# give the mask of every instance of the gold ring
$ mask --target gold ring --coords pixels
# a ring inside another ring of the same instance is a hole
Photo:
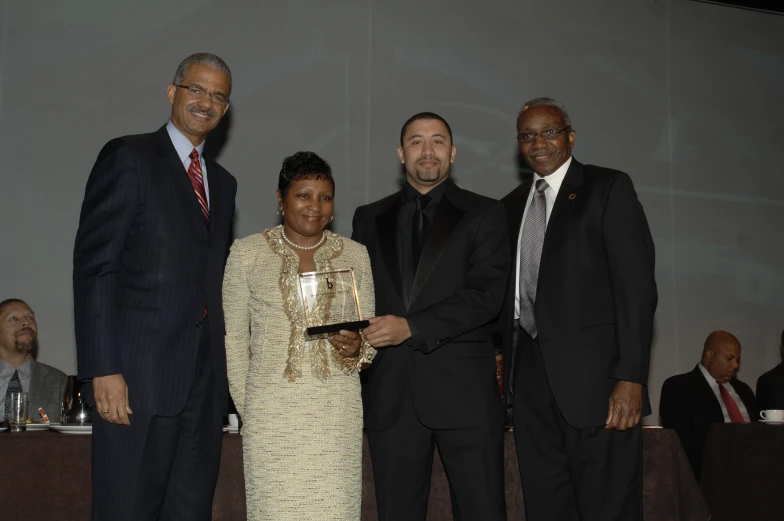
[[[108,414],[109,410],[107,409],[103,410],[101,410],[100,413],[101,414],[103,415]]]

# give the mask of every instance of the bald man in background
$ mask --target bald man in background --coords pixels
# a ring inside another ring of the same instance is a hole
[[[674,429],[678,435],[696,476],[699,480],[704,447],[709,426],[713,423],[745,423],[759,420],[759,408],[751,387],[736,378],[741,358],[741,344],[735,336],[725,331],[713,331],[705,341],[701,362],[691,372],[670,377],[663,384],[660,403],[660,414],[663,427]]]

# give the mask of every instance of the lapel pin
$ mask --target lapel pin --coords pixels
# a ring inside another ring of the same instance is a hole
[[[572,194],[569,194],[568,198],[569,200],[573,200],[576,199],[576,194],[574,193],[570,193]]]

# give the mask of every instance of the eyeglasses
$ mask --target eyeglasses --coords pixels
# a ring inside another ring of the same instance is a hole
[[[518,142],[523,143],[531,143],[535,141],[538,136],[543,138],[545,140],[553,140],[557,138],[560,134],[568,130],[572,127],[569,125],[560,130],[548,129],[538,133],[521,133],[517,135]]]
[[[193,85],[187,85],[173,84],[175,87],[180,88],[187,89],[192,97],[197,98],[203,98],[207,96],[215,103],[223,106],[228,105],[229,99],[222,95],[218,94],[209,94],[203,89],[197,86]]]

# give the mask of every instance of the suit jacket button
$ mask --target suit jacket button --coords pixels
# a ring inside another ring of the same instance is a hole
[[[203,324],[203,322],[201,321],[197,321],[195,325],[196,328],[198,329],[202,328]]]

